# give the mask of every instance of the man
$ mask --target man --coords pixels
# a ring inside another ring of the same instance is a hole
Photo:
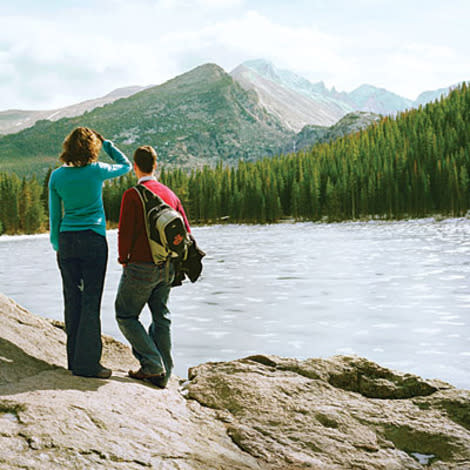
[[[122,199],[118,235],[119,263],[124,267],[115,303],[116,318],[120,329],[131,345],[134,356],[139,360],[141,367],[136,371],[129,371],[129,377],[144,380],[148,379],[154,384],[162,388],[166,386],[173,368],[171,352],[170,312],[167,305],[172,282],[174,277],[174,268],[171,262],[168,269],[167,262],[157,266],[153,261],[148,241],[143,208],[140,197],[134,188],[130,188],[124,194]],[[134,171],[138,179],[138,183],[144,185],[182,215],[188,233],[190,233],[190,227],[181,202],[171,189],[156,180],[154,174],[157,164],[157,154],[151,146],[141,146],[134,153]],[[148,333],[139,320],[140,313],[147,303],[152,316],[152,321]]]

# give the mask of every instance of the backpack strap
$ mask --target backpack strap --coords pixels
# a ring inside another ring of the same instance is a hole
[[[139,184],[133,187],[133,188],[137,193],[138,194],[142,204],[142,210],[144,222],[144,224],[147,236],[147,242],[149,239],[149,229],[146,214],[145,204],[145,200],[144,196],[145,192],[144,190],[148,190],[149,189],[144,186],[145,185]],[[137,238],[137,235],[135,234],[132,244],[132,249],[133,249],[135,242]]]
[[[143,205],[145,210],[145,205],[150,198],[158,199],[157,200],[159,204],[159,205],[163,205],[167,206],[169,205],[165,203],[161,197],[142,184],[138,184],[133,187],[137,192],[138,193]]]
[[[150,197],[157,197],[161,202],[161,198],[147,188],[142,184],[138,184],[132,188],[138,193],[142,206],[142,210],[144,222],[147,238],[147,242],[150,246],[150,230],[147,217],[146,210],[146,203]],[[150,252],[152,252],[149,245]],[[132,242],[135,243],[135,241]],[[153,260],[153,255],[152,258]]]

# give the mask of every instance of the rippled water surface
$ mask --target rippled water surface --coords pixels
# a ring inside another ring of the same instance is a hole
[[[173,316],[173,336],[176,373],[185,377],[187,368],[202,362],[234,359],[255,353],[266,353],[299,358],[326,357],[336,354],[358,354],[391,368],[448,381],[457,386],[470,389],[470,220],[453,219],[436,222],[432,218],[419,221],[327,224],[300,223],[265,226],[230,225],[194,228],[194,232],[201,247],[207,251],[202,280],[172,289],[170,306]],[[60,276],[46,235],[23,237],[0,237],[0,290],[35,313],[62,320],[62,298]],[[102,311],[103,331],[124,341],[114,320],[113,302],[121,271],[116,262],[116,231],[108,233],[110,257]],[[143,320],[148,323],[149,315],[145,310]]]

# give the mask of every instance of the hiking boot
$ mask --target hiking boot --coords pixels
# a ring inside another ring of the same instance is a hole
[[[105,379],[110,378],[112,374],[112,370],[104,367],[101,367],[97,372],[92,374],[73,371],[72,372],[73,375],[78,376],[93,378],[101,378]]]
[[[156,386],[161,389],[165,389],[168,382],[167,378],[164,376],[160,376],[156,377],[150,377],[148,380],[150,383]]]
[[[104,367],[102,367],[95,375],[94,377],[98,378],[102,378],[105,379],[110,378],[112,374],[112,370]]]
[[[128,372],[128,376],[135,379],[142,380],[148,379],[153,378],[151,379],[164,378],[165,376],[165,372],[163,372],[156,374],[150,374],[146,373],[140,368],[139,370],[135,371],[129,370]]]

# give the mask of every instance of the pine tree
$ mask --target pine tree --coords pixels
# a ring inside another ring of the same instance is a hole
[[[27,201],[24,220],[24,231],[29,234],[36,233],[42,229],[46,218],[45,211],[41,197],[43,189],[34,175],[27,183],[27,188],[23,196]]]

